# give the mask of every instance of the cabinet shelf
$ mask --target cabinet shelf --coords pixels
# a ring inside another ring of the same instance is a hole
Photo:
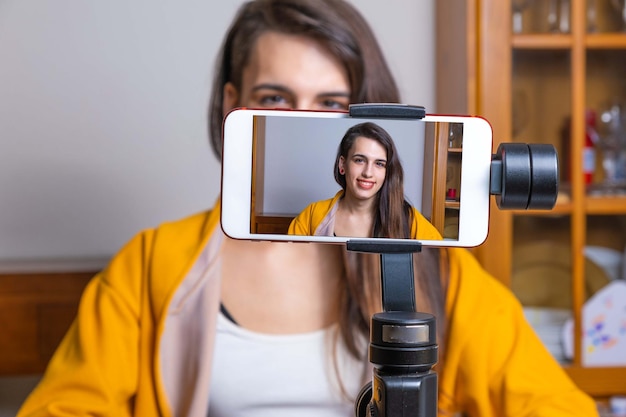
[[[585,203],[585,209],[588,214],[597,215],[613,215],[626,214],[626,196],[603,196],[601,197],[591,196],[586,198]]]
[[[578,386],[589,394],[597,398],[606,397],[623,394],[624,381],[626,381],[626,367],[586,367],[570,365],[565,365],[564,369],[570,376],[573,380],[577,381]]]
[[[626,34],[616,33],[608,33],[604,34],[588,34],[585,39],[585,46],[589,49],[626,49]]]
[[[445,208],[450,209],[456,209],[456,210],[460,209],[460,202],[457,200],[450,200],[446,199],[445,204]]]
[[[568,34],[520,34],[512,36],[512,45],[514,49],[530,49],[543,50],[566,49],[570,49],[573,43],[572,36]]]
[[[512,45],[513,49],[546,50],[570,49],[573,45],[573,37],[569,34],[548,34],[538,33],[536,34],[518,34],[512,36]],[[596,33],[585,35],[584,42],[587,49],[626,49],[626,34],[622,33]]]

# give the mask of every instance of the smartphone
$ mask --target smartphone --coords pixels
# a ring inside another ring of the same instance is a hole
[[[352,126],[363,123],[373,123],[386,131],[394,142],[403,172],[404,197],[423,219],[437,231],[423,238],[418,234],[409,240],[417,240],[422,246],[453,247],[471,247],[479,245],[486,239],[488,231],[492,145],[492,128],[484,118],[469,116],[426,115],[420,119],[370,118],[352,117],[348,112],[335,112],[251,109],[232,110],[224,119],[221,190],[221,227],[226,235],[235,239],[275,241],[340,243],[364,241],[406,242],[406,239],[394,239],[347,236],[327,230],[320,233],[319,229],[294,234],[290,227],[295,218],[315,202],[328,200],[347,193],[335,179],[335,165],[339,145],[343,137]]]

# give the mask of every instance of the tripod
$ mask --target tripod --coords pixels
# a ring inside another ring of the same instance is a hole
[[[437,361],[437,351],[435,317],[429,314],[416,312],[413,267],[413,253],[421,251],[421,245],[418,241],[392,245],[348,242],[348,250],[367,252],[379,252],[381,257],[381,281],[383,312],[372,315],[370,333],[369,360],[374,366],[372,381],[364,386],[358,396],[355,405],[355,416],[360,417],[437,417],[437,375],[431,368]]]

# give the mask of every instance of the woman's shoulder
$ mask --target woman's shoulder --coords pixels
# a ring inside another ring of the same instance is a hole
[[[464,279],[471,279],[472,276],[481,283],[489,282],[494,284],[499,287],[505,288],[501,282],[483,268],[483,267],[471,251],[470,249],[461,247],[450,247],[447,250],[450,261],[451,273],[454,269],[458,269],[457,273]]]
[[[136,259],[139,255],[146,260],[150,259],[154,260],[159,258],[170,259],[174,256],[183,256],[196,248],[203,243],[219,224],[219,208],[211,209],[195,213],[178,219],[167,221],[153,227],[144,229],[135,234],[120,250],[113,258],[112,262],[130,257]]]
[[[329,198],[312,202],[307,205],[301,212],[301,214],[306,214],[310,216],[315,218],[321,215],[325,215],[337,202],[343,193],[343,191],[339,191],[334,197]]]
[[[216,207],[214,208],[194,213],[181,218],[176,219],[164,222],[157,226],[154,230],[158,233],[173,233],[177,234],[182,233],[190,233],[195,235],[204,231],[209,231],[214,228],[219,224],[219,209]]]
[[[136,241],[144,241],[148,240],[155,244],[161,241],[178,241],[195,240],[202,237],[213,230],[219,223],[219,214],[216,209],[211,209],[199,212],[176,219],[165,221],[155,226],[143,229],[137,232],[126,244],[131,245]]]
[[[514,305],[517,307],[519,304],[512,292],[500,281],[484,269],[472,253],[467,248],[448,248],[447,250],[449,261],[449,301],[477,306],[484,302],[491,307],[499,304],[506,305]]]
[[[143,279],[148,279],[152,281],[152,291],[161,294],[167,294],[176,284],[176,280],[181,274],[199,254],[204,244],[209,238],[219,221],[219,212],[214,209],[194,214],[177,220],[166,222],[152,228],[145,229],[134,236],[114,255],[104,270],[98,276],[101,281],[106,281],[109,287],[119,290],[131,287],[137,293]]]
[[[411,205],[410,207],[412,211],[412,217],[413,219],[411,227],[411,236],[414,238],[424,240],[438,240],[442,239],[442,235],[432,223],[415,207]]]
[[[316,208],[329,208],[335,205],[339,199],[340,199],[343,194],[343,190],[339,190],[333,197],[325,199],[320,200],[310,203],[309,207]]]

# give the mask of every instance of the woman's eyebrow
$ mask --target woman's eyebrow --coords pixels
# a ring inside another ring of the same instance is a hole
[[[369,160],[370,159],[367,155],[358,153],[356,153],[352,155],[354,156],[352,157],[361,157],[361,158]],[[374,161],[381,162],[387,162],[387,159],[383,158],[374,158]]]
[[[342,91],[338,91],[336,92],[326,92],[316,95],[319,97],[343,97],[350,98],[350,93],[348,92]]]
[[[285,85],[267,83],[264,83],[256,85],[252,88],[252,92],[265,89],[277,91],[282,92],[288,94],[293,94],[292,90],[284,86]],[[350,98],[350,93],[345,91],[331,91],[329,92],[324,92],[317,95],[318,98],[327,97],[341,97]]]
[[[278,84],[262,83],[264,84],[259,84],[254,86],[251,91],[256,91],[264,89],[274,90],[283,92],[291,94],[291,90],[286,87],[282,85]]]

